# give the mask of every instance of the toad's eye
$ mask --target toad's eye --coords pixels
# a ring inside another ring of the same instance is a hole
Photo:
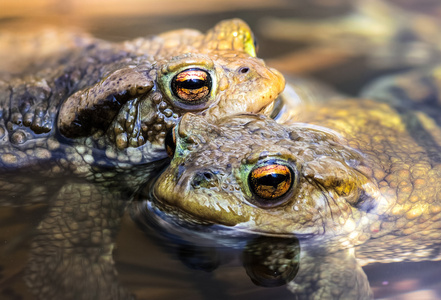
[[[176,138],[175,127],[174,127],[168,131],[165,137],[164,144],[165,142],[165,149],[167,153],[167,155],[171,158],[173,157],[175,152],[176,146]]]
[[[211,77],[209,73],[201,69],[195,68],[190,68],[192,69],[187,69],[175,75],[171,83],[171,88],[174,95],[182,101],[188,104],[199,104],[208,100],[212,86],[212,81]]]
[[[280,198],[288,193],[293,185],[295,178],[295,174],[291,167],[273,162],[269,162],[262,166],[257,166],[249,172],[248,178],[249,186],[253,194],[257,197],[256,201],[262,206],[272,206],[280,204]]]

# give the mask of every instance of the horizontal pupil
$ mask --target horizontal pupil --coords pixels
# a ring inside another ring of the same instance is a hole
[[[191,78],[193,79],[189,79],[182,81],[180,81],[176,82],[176,84],[179,88],[188,89],[199,89],[205,87],[203,86],[207,86],[206,81],[198,79],[195,79]]]
[[[256,180],[259,185],[269,186],[276,187],[281,183],[284,182],[288,180],[288,176],[281,174],[273,174],[275,173],[267,175],[261,177]]]

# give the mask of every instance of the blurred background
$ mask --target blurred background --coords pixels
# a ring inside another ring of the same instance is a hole
[[[97,37],[113,41],[121,41],[141,36],[145,36],[183,27],[194,28],[204,31],[222,19],[238,17],[248,22],[253,30],[260,46],[258,55],[287,75],[294,74],[308,75],[328,83],[349,94],[356,94],[360,87],[368,81],[382,74],[413,67],[433,64],[439,57],[441,38],[440,30],[441,4],[439,0],[277,0],[270,1],[260,0],[237,1],[233,0],[206,0],[202,1],[190,0],[123,0],[63,0],[0,0],[0,30],[24,31],[46,26],[55,26],[89,32]]]
[[[441,51],[441,0],[257,0],[125,0],[121,1],[113,0],[0,0],[0,36],[6,32],[17,35],[43,27],[56,27],[62,30],[72,30],[88,32],[99,38],[117,42],[186,27],[205,31],[221,20],[236,17],[244,19],[254,31],[259,45],[258,56],[288,76],[304,76],[319,80],[348,95],[356,95],[363,85],[382,75],[433,65],[440,61]],[[292,297],[283,287],[277,291],[254,287],[244,273],[235,268],[225,268],[213,273],[189,271],[169,253],[167,246],[160,246],[137,228],[126,215],[122,230],[118,237],[116,253],[117,265],[122,281],[142,299],[205,299],[222,296],[227,290],[232,299],[266,299],[270,297],[280,299]],[[30,235],[21,235],[26,231],[32,232],[44,207],[0,209],[0,263],[0,299],[31,299],[21,279]],[[429,263],[403,267],[399,264],[384,266],[368,266],[366,270],[377,297],[382,297],[415,291],[420,294],[412,294],[407,298],[392,298],[399,299],[433,299],[439,289],[439,264]],[[22,220],[10,219],[10,215],[21,215]],[[407,275],[409,268],[414,271]]]

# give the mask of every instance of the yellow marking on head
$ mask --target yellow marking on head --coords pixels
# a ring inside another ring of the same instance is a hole
[[[251,31],[247,30],[249,31],[244,32],[244,42],[243,40],[244,45],[244,49],[246,53],[253,57],[256,57],[256,50],[254,44],[254,39],[252,34]]]
[[[208,44],[208,48],[220,50],[231,50],[242,51],[248,54],[253,57],[256,57],[256,50],[254,44],[254,38],[251,30],[247,24],[243,20],[237,19],[232,19],[230,20],[226,20],[219,23],[210,31],[207,33],[206,37]]]

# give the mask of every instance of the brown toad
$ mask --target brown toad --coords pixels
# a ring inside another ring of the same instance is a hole
[[[17,66],[12,70],[5,67],[0,75],[0,205],[22,205],[34,203],[48,203],[48,211],[38,227],[26,273],[26,282],[40,299],[124,299],[132,296],[118,284],[112,258],[113,242],[121,216],[127,202],[146,180],[168,161],[162,146],[166,130],[174,126],[184,112],[190,111],[212,120],[237,112],[269,113],[278,94],[284,89],[284,79],[280,73],[265,66],[264,62],[256,57],[253,36],[247,25],[242,20],[234,19],[221,22],[205,34],[195,30],[179,30],[121,43],[111,43],[83,35],[54,32],[39,33],[23,40],[5,33],[0,35],[1,55],[10,57]]]

